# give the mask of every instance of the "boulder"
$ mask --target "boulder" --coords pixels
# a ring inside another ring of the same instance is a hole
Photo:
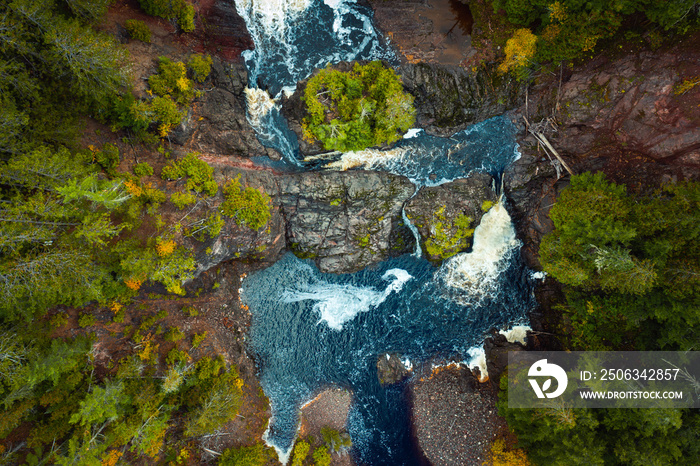
[[[487,384],[480,384],[477,378],[464,366],[451,365],[434,369],[432,373],[424,377],[415,377],[410,381],[411,419],[412,427],[419,449],[431,465],[480,465],[485,462],[489,455],[490,445],[500,430],[506,428],[505,420],[498,415],[496,407],[496,397]]]
[[[392,384],[403,380],[410,375],[410,371],[402,362],[398,354],[394,353],[381,353],[377,359],[377,373],[380,384],[385,385]]]

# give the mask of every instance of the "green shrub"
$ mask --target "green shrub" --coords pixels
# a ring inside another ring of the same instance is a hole
[[[131,38],[147,43],[151,43],[151,30],[145,22],[139,20],[131,19],[130,20],[126,20],[124,25]]]
[[[221,206],[221,210],[224,215],[234,218],[237,224],[243,224],[254,230],[258,230],[268,222],[271,217],[271,201],[268,195],[254,188],[248,187],[243,189],[240,183],[240,174],[235,179],[228,182],[223,188],[225,200]]]
[[[185,336],[184,332],[182,332],[178,327],[174,327],[169,329],[169,331],[165,334],[164,339],[167,341],[172,342],[176,342],[184,338]]]
[[[312,456],[315,466],[330,466],[331,462],[331,456],[327,447],[323,446],[324,447],[317,448],[314,452]]]
[[[194,31],[195,27],[194,20],[194,7],[190,3],[183,1],[179,2],[178,15],[177,13],[179,28],[184,32],[189,32]]]
[[[182,308],[182,312],[184,313],[190,317],[196,317],[199,315],[199,311],[193,306],[186,306]]]
[[[275,457],[271,453],[269,448],[260,442],[252,446],[245,446],[237,448],[230,448],[224,451],[221,456],[218,464],[221,466],[264,466],[270,459]]]
[[[192,348],[196,348],[206,339],[208,331],[203,332],[205,333],[199,334],[195,334],[192,341]]]
[[[115,314],[113,318],[113,322],[116,323],[123,323],[125,319],[126,313],[124,309],[119,309]]]
[[[444,215],[445,205],[438,209],[430,220],[431,234],[425,241],[426,252],[431,256],[441,259],[446,259],[465,249],[469,246],[469,238],[473,237],[474,230],[470,226],[472,219],[468,215],[461,214],[453,220],[448,218]]]
[[[192,72],[193,78],[195,81],[200,83],[204,82],[209,75],[211,70],[212,60],[211,56],[207,55],[197,54],[193,54],[190,58],[188,62],[188,66]]]
[[[168,20],[177,19],[180,29],[185,32],[190,32],[194,30],[194,11],[193,6],[184,0],[139,0],[139,4],[147,14],[160,17]]]
[[[152,176],[154,172],[153,168],[146,162],[142,162],[144,163],[138,163],[134,165],[133,169],[133,173],[137,176]]]
[[[309,454],[310,446],[306,441],[300,440],[296,442],[293,451],[292,466],[303,466],[304,461]]]
[[[327,426],[326,426],[321,429],[321,434],[324,441],[330,449],[335,452],[339,452],[348,450],[352,446],[352,442],[349,434],[340,432]]]
[[[159,205],[165,201],[166,197],[166,193],[154,187],[149,184],[143,187],[141,197],[140,195],[140,200],[145,203],[155,205]]]
[[[185,112],[179,110],[176,103],[169,96],[155,96],[149,105],[153,116],[153,120],[159,123],[158,128],[158,134],[162,137],[167,136],[174,126],[178,125],[182,120],[184,118]]]
[[[51,318],[50,322],[52,327],[57,329],[67,325],[68,321],[68,315],[64,312],[60,312],[51,317]]]
[[[213,168],[203,161],[198,158],[196,153],[188,153],[183,159],[173,162],[162,170],[162,178],[168,180],[176,180],[184,177],[188,177],[186,187],[197,192],[204,192],[210,196],[215,196],[218,190],[218,186],[213,178]]]
[[[166,57],[161,56],[158,60],[158,73],[150,76],[147,80],[152,91],[159,96],[171,96],[179,105],[188,105],[195,98],[194,82],[187,78],[186,65],[182,62],[175,62]]]
[[[96,324],[96,318],[94,315],[87,313],[82,313],[79,318],[78,322],[80,327],[85,328]]]
[[[179,209],[177,210],[183,210],[186,206],[196,203],[197,198],[194,194],[187,192],[184,193],[176,192],[171,195],[170,199],[173,204]]]
[[[208,434],[215,431],[235,417],[241,404],[243,381],[239,377],[234,367],[228,372],[218,375],[218,370],[212,374],[211,381],[199,382],[198,387],[202,392],[197,408],[191,412],[185,424],[185,436],[199,436]],[[208,389],[202,390],[206,385],[210,385]],[[202,375],[198,370],[198,378]]]
[[[221,215],[217,212],[214,212],[206,217],[190,224],[184,232],[185,236],[192,236],[200,241],[204,241],[208,235],[209,238],[214,238],[220,234],[225,223]]]
[[[166,362],[168,365],[175,366],[185,365],[189,362],[190,358],[187,352],[183,350],[180,350],[175,347],[170,351],[166,357]]]
[[[144,133],[148,128],[151,122],[149,108],[146,102],[137,100],[133,94],[129,92],[112,100],[108,115],[109,120],[112,122],[112,130],[115,131],[129,128],[138,134]]]
[[[344,151],[361,150],[369,146],[391,143],[399,139],[415,122],[415,113],[412,96],[404,92],[399,78],[392,69],[385,68],[378,60],[364,65],[355,64],[352,71],[343,72],[329,68],[322,70],[308,82],[303,98],[307,108],[307,115],[304,121],[305,137],[310,140],[320,140],[326,149]]]
[[[111,143],[105,143],[101,151],[97,151],[95,154],[95,160],[103,169],[109,173],[114,171],[115,168],[119,165],[120,161],[119,150],[117,146]]]

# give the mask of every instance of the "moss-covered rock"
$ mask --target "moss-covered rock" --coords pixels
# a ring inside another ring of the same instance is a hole
[[[489,202],[493,203],[498,198],[492,188],[492,179],[488,174],[476,173],[465,179],[459,180],[439,186],[423,188],[409,203],[406,208],[406,213],[418,230],[422,238],[422,247],[427,258],[432,261],[440,261],[469,249],[474,228],[478,225],[484,212],[482,207]]]

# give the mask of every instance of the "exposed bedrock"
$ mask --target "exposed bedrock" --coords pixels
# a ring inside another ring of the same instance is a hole
[[[241,62],[240,56],[243,51],[253,49],[254,44],[244,21],[237,12],[235,2],[231,0],[200,0],[196,2],[202,28],[197,30],[193,33],[202,38],[202,47],[209,53],[216,54],[227,61]]]
[[[226,63],[215,57],[210,77],[210,86],[197,101],[189,115],[171,137],[175,143],[189,147],[202,153],[211,153],[226,156],[231,155],[239,157],[268,156],[274,159],[279,159],[279,155],[274,150],[261,146],[253,129],[247,121],[245,89],[247,85],[247,72],[244,65],[236,63]]]
[[[401,76],[405,89],[415,97],[414,104],[417,110],[416,126],[423,128],[430,133],[441,136],[448,136],[473,124],[504,113],[521,105],[525,97],[525,87],[510,76],[497,73],[495,68],[487,66],[478,68],[476,72],[471,72],[460,67],[425,63],[407,63],[400,66],[397,72]]]
[[[401,254],[411,249],[412,235],[401,219],[401,210],[404,203],[416,190],[407,178],[385,173],[358,171],[336,172],[326,171],[322,172],[307,172],[279,177],[279,202],[286,223],[287,245],[298,257],[314,259],[321,271],[340,273],[356,271],[392,256]]]
[[[200,271],[207,270],[220,262],[233,259],[258,261],[264,263],[273,263],[287,250],[293,251],[298,257],[313,259],[323,272],[343,273],[356,271],[383,260],[413,250],[413,237],[409,229],[402,223],[401,210],[404,203],[414,193],[415,187],[404,177],[384,173],[358,171],[336,172],[331,171],[282,174],[269,170],[252,168],[241,159],[220,157],[204,157],[215,169],[215,175],[220,185],[240,175],[240,184],[265,191],[271,196],[271,218],[267,225],[255,231],[224,216],[225,224],[221,234],[212,239],[207,238],[203,241],[190,240]],[[215,211],[224,199],[220,192],[205,208]]]

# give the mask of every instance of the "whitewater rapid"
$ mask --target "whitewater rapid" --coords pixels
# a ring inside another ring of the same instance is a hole
[[[372,287],[359,287],[348,284],[334,284],[321,281],[317,281],[311,284],[307,284],[300,289],[284,291],[282,299],[287,303],[293,303],[307,300],[314,302],[312,310],[319,314],[319,322],[325,322],[330,328],[340,331],[345,323],[353,319],[358,313],[367,312],[383,303],[392,292],[399,292],[405,283],[413,277],[404,270],[400,269],[390,269],[382,276],[382,280],[391,281],[384,290],[377,290]]]

